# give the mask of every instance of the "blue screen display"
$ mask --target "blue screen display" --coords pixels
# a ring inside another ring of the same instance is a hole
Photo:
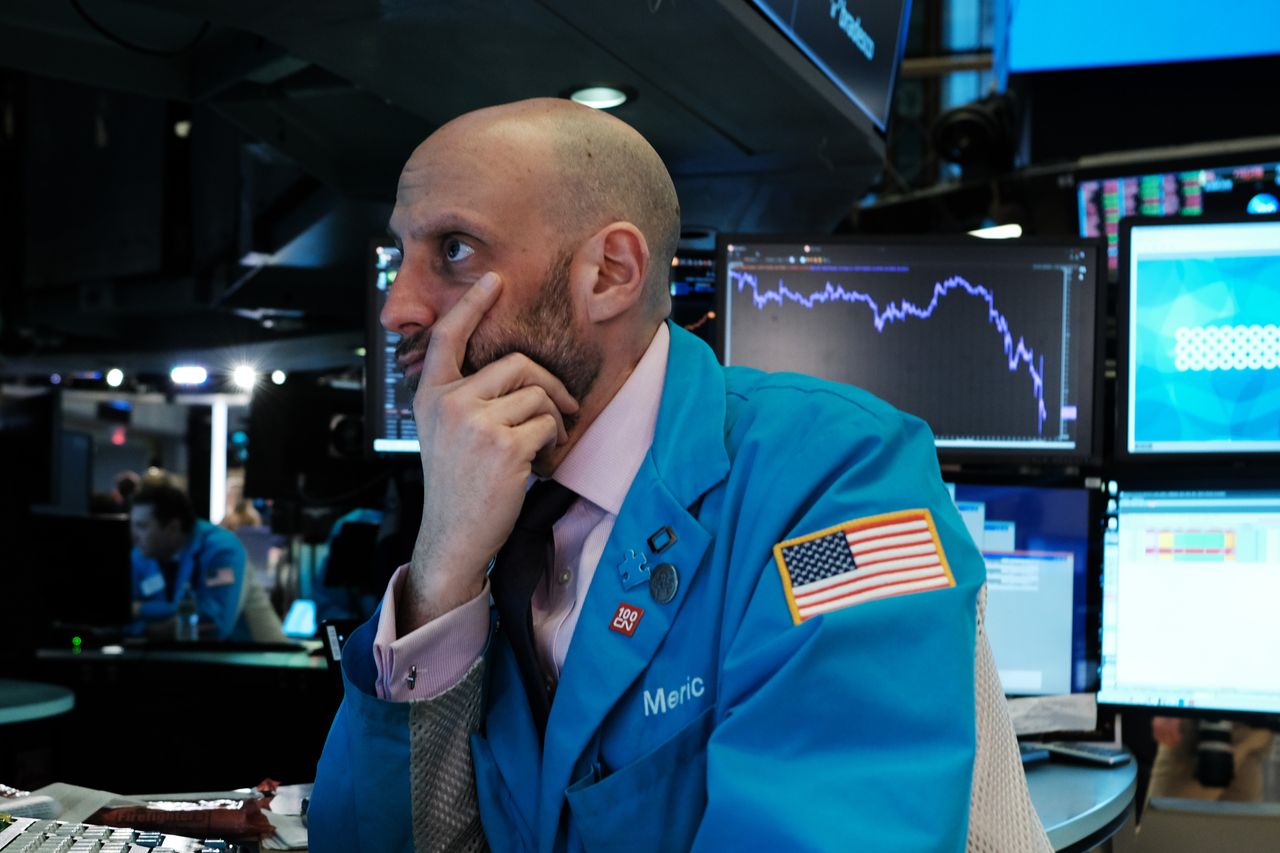
[[[1228,6],[1208,0],[1078,0],[1067,4],[1056,0],[1008,0],[1008,67],[1013,73],[1234,58],[1280,53],[1280,4],[1272,0],[1233,0]]]
[[[1131,242],[1127,449],[1131,453],[1280,452],[1280,222],[1234,225],[1178,226],[1178,237],[1162,238],[1169,230],[1135,227]]]
[[[1009,695],[1053,695],[1088,690],[1096,676],[1096,662],[1088,659],[1086,631],[1090,525],[1089,493],[1084,489],[1022,486],[957,484],[953,488],[957,507],[987,566],[988,593],[985,625],[1004,690]]]

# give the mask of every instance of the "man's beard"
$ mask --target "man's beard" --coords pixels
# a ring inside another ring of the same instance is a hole
[[[535,299],[514,318],[507,320],[485,319],[469,339],[461,368],[462,375],[468,376],[511,353],[521,352],[560,380],[575,400],[581,403],[594,385],[602,365],[603,356],[598,346],[575,337],[574,311],[569,292],[569,281],[572,253],[567,251],[553,262]],[[396,357],[424,348],[430,336],[429,328],[402,339],[396,349]],[[405,377],[404,382],[411,395],[416,394],[421,373]],[[577,422],[577,414],[562,414],[566,430],[571,432]]]

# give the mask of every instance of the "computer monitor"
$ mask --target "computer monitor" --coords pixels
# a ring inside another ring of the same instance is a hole
[[[61,464],[62,454],[60,394],[55,390],[31,395],[17,396],[0,395],[0,470],[4,471],[9,487],[0,491],[0,510],[7,519],[31,507],[57,504],[61,496]]]
[[[1280,456],[1280,258],[1280,218],[1228,221],[1126,220],[1121,235],[1125,265],[1124,286],[1118,311],[1119,323],[1117,399],[1119,454],[1131,460],[1199,457],[1239,463],[1240,454]]]
[[[670,286],[672,305],[671,319],[675,323],[697,335],[714,348],[716,344],[717,330],[716,281],[714,251],[680,251],[672,259]]]
[[[1077,175],[1076,190],[1080,236],[1091,238],[1105,237],[1108,271],[1113,277],[1118,274],[1120,263],[1120,221],[1125,217],[1148,216],[1180,217],[1266,215],[1280,212],[1280,161],[1215,165],[1188,163],[1157,166],[1144,170],[1085,171]]]
[[[987,569],[986,629],[1004,691],[1011,696],[1057,695],[1090,691],[1096,686],[1098,653],[1096,635],[1098,601],[1090,601],[1090,567],[1096,565],[1096,554],[1091,554],[1092,533],[1100,513],[1095,512],[1095,492],[1083,488],[956,483],[948,485],[967,529],[982,553]]]
[[[47,625],[55,623],[72,626],[118,627],[132,621],[132,543],[128,515],[92,515],[37,511],[32,514],[23,545],[17,552],[25,555],[28,568],[37,578],[38,592],[21,606],[39,610],[45,617]]]
[[[1104,542],[1100,704],[1213,714],[1280,714],[1280,550],[1280,491],[1189,489],[1174,491],[1130,490],[1121,485],[1111,502]]]
[[[369,275],[366,330],[365,395],[367,435],[372,451],[378,453],[418,453],[419,445],[412,410],[412,395],[403,381],[395,356],[395,348],[401,337],[382,328],[379,317],[401,263],[402,253],[390,240],[379,240],[371,244],[368,269]]]
[[[804,373],[859,386],[929,423],[942,456],[957,460],[1037,460],[1074,464],[1092,457],[1099,408],[1095,404],[1098,364],[1098,247],[1095,243],[920,239],[798,238],[722,235],[717,259],[725,364]]]
[[[378,468],[364,455],[364,432],[361,416],[364,401],[360,388],[354,383],[335,383],[315,374],[292,373],[284,385],[263,385],[255,390],[250,404],[248,424],[248,453],[244,492],[255,497],[318,505],[357,505],[379,495]],[[278,533],[297,533],[287,513],[272,511],[271,528]],[[272,509],[282,510],[280,502]]]

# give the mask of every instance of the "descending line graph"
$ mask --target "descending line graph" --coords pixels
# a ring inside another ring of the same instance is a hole
[[[1038,433],[1043,434],[1048,412],[1045,400],[1045,377],[1044,354],[1037,355],[1021,335],[1015,339],[1007,318],[997,307],[994,293],[988,288],[957,275],[933,283],[931,300],[923,306],[904,298],[888,301],[882,306],[869,293],[850,289],[839,283],[827,280],[823,287],[805,293],[790,289],[780,276],[774,288],[762,287],[757,273],[739,268],[730,268],[727,272],[732,289],[740,294],[749,290],[751,301],[756,309],[764,312],[772,303],[781,307],[792,304],[811,311],[820,305],[831,303],[864,304],[870,310],[872,322],[877,333],[882,335],[888,325],[914,319],[925,320],[930,318],[943,300],[951,294],[963,294],[986,302],[988,322],[1001,337],[1008,371],[1016,374],[1024,365],[1032,383],[1032,393],[1035,400]]]

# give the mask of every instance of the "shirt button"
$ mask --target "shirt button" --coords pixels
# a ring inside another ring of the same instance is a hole
[[[567,585],[570,581],[572,576],[569,571],[565,570],[560,573],[558,577],[558,581],[562,586]]]

